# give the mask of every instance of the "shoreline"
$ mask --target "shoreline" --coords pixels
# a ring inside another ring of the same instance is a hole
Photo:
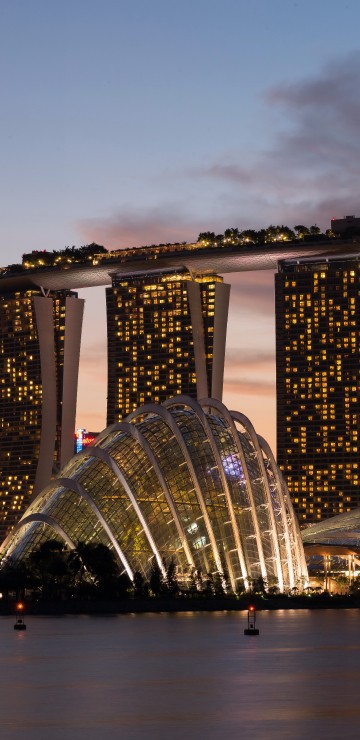
[[[53,602],[23,600],[25,616],[57,616],[127,614],[193,612],[236,611],[247,611],[250,605],[254,605],[257,611],[277,610],[326,609],[353,609],[360,608],[360,597],[320,595],[315,597],[301,596],[265,598],[257,596],[252,597],[248,596],[240,599],[223,598],[175,599],[157,598],[141,599],[92,601],[68,600]],[[14,616],[17,612],[16,607],[17,601],[0,601],[0,616]]]

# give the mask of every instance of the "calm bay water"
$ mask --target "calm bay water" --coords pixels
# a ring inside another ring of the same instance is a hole
[[[305,738],[350,739],[360,738],[360,610],[296,611],[258,612],[259,637],[244,637],[245,613],[122,615],[111,617],[28,617],[26,633],[15,633],[12,618],[0,617],[0,740],[118,740],[220,740],[248,738],[301,740]]]

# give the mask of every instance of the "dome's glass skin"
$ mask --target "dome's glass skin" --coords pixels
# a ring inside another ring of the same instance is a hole
[[[103,543],[112,548],[118,559],[120,569],[132,578],[137,571],[148,577],[154,560],[164,572],[164,563],[175,561],[178,580],[186,583],[192,573],[227,573],[233,590],[251,585],[251,581],[260,577],[283,591],[307,580],[307,571],[300,533],[286,486],[267,443],[257,435],[248,419],[240,413],[230,412],[219,401],[208,399],[200,402],[180,395],[162,404],[143,406],[125,420],[106,429],[93,444],[72,459],[58,476],[32,503],[1,549],[7,559],[19,560],[45,540],[56,537],[62,538],[71,549],[81,542]]]

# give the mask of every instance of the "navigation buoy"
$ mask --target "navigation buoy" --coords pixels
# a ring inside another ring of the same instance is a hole
[[[256,628],[256,610],[254,606],[249,606],[247,620],[248,618],[248,627],[244,629],[244,635],[259,635],[259,629]]]
[[[21,631],[26,630],[26,625],[23,618],[22,613],[23,615],[24,606],[22,602],[18,602],[16,606],[16,609],[17,613],[15,622],[14,626],[14,630],[16,630]]]

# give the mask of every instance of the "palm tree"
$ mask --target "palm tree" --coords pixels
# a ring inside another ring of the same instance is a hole
[[[231,227],[233,228],[226,229],[224,233],[224,242],[228,242],[234,244],[238,244],[239,240],[239,232],[238,228]]]
[[[201,232],[198,237],[198,242],[214,243],[216,236],[214,232]]]
[[[254,244],[257,243],[257,232],[254,230],[250,229],[246,229],[241,232],[240,236],[240,240],[241,244],[245,244],[250,243]]]
[[[299,239],[303,239],[305,235],[309,235],[311,233],[310,232],[309,228],[303,225],[298,225],[294,226],[295,233],[296,231],[297,233],[297,238]]]

